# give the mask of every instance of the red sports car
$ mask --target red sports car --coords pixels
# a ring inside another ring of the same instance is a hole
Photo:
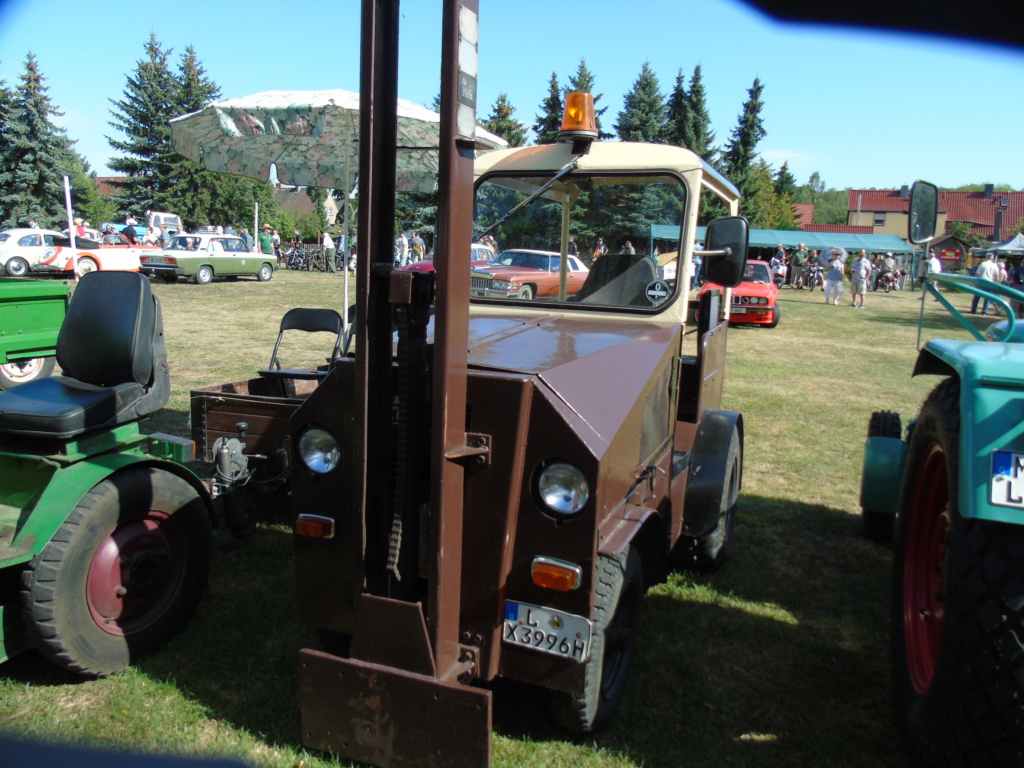
[[[731,324],[745,323],[765,326],[773,328],[778,325],[781,315],[781,310],[777,303],[779,289],[773,282],[768,262],[750,259],[746,264],[742,281],[736,288],[732,289],[732,295],[729,320]],[[713,283],[707,283],[701,289],[700,296],[714,288],[723,288]]]

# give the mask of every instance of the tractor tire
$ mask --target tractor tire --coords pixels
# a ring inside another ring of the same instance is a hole
[[[961,517],[958,508],[960,383],[949,378],[934,390],[924,404],[911,437],[897,523],[892,592],[892,668],[896,717],[911,753],[922,763],[945,766],[1010,766],[1024,763],[1024,581],[1021,577],[1024,560],[1024,526]]]
[[[29,266],[27,261],[20,257],[13,257],[7,261],[5,269],[8,275],[12,277],[21,277],[27,275],[29,271]]]
[[[862,508],[861,515],[863,535],[871,541],[882,544],[886,544],[892,541],[895,516],[887,513]],[[898,413],[888,411],[872,412],[869,422],[867,437],[879,437],[902,438],[902,424]]]
[[[631,546],[616,555],[600,554],[596,570],[592,619],[593,625],[589,657],[585,663],[583,694],[558,691],[552,693],[552,708],[554,716],[566,729],[578,733],[592,733],[608,723],[621,704],[629,672],[634,658],[644,586],[643,581],[643,566],[639,551]]]
[[[5,390],[24,383],[52,375],[55,368],[55,357],[48,356],[10,362],[6,364],[0,365],[0,390]]]
[[[731,553],[740,486],[742,475],[742,453],[738,431],[733,429],[727,454],[725,479],[721,495],[719,516],[716,527],[703,536],[682,536],[671,554],[673,567],[705,574],[717,572],[724,564]]]
[[[206,586],[212,555],[211,523],[206,505],[192,486],[174,474],[152,467],[131,467],[105,479],[86,494],[40,553],[22,574],[21,602],[29,636],[46,657],[65,669],[95,678],[121,672],[141,655],[156,648],[183,627],[196,608]]]

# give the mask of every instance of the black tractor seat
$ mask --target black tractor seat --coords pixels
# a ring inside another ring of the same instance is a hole
[[[159,300],[151,293],[149,279],[138,273],[97,271],[85,275],[76,288],[57,342],[56,357],[64,375],[34,380],[0,393],[0,435],[68,439],[135,421],[162,408],[169,399],[170,385]]]

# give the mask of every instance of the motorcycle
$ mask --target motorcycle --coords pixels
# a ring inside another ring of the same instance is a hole
[[[824,291],[824,283],[823,268],[818,264],[806,266],[803,277],[804,284],[809,286],[810,291],[814,291],[815,287],[819,287]]]
[[[899,289],[899,280],[897,272],[890,271],[881,274],[878,279],[876,286],[876,291],[881,290],[887,293],[895,289]]]

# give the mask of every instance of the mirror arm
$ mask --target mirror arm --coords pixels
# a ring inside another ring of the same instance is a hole
[[[706,250],[700,251],[702,258],[708,256],[728,256],[732,255],[733,251],[731,247],[727,246],[720,250]]]

